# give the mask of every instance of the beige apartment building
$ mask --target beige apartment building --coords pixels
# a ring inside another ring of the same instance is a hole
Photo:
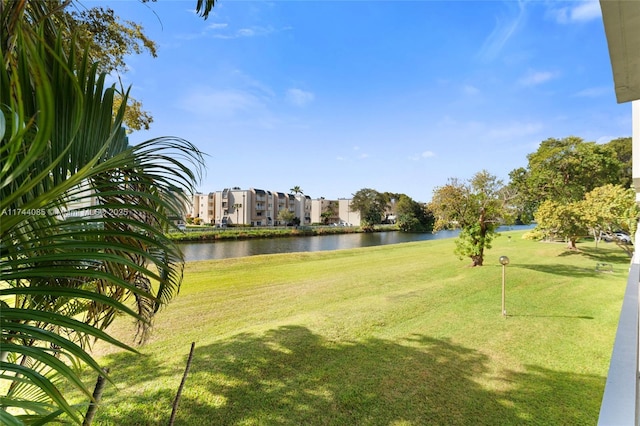
[[[224,227],[228,225],[239,226],[285,226],[284,221],[278,219],[282,211],[288,211],[301,220],[300,225],[310,225],[316,223],[338,224],[343,225],[351,224],[356,226],[360,224],[359,213],[349,211],[351,199],[327,200],[323,198],[315,199],[303,194],[287,194],[283,192],[272,191],[253,188],[245,189],[236,187],[225,189],[207,194],[198,193],[193,195],[192,204],[187,207],[187,216],[201,219],[202,223]]]

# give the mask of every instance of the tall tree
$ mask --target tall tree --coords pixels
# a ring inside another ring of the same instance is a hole
[[[612,140],[606,144],[608,147],[612,148],[621,164],[621,167],[619,175],[618,182],[611,182],[614,184],[620,185],[624,188],[630,188],[632,185],[632,141],[631,137],[620,137]]]
[[[329,201],[324,205],[323,210],[320,215],[322,220],[323,224],[327,225],[334,222],[338,219],[338,215],[337,211],[338,207],[337,202],[333,201]]]
[[[416,202],[410,197],[404,194],[399,195],[395,204],[397,219],[397,224],[401,231],[408,232],[432,232],[435,220],[432,212],[423,204]]]
[[[85,9],[83,5],[70,2],[59,2],[60,6],[56,9],[55,20],[65,24],[58,27],[65,43],[74,43],[79,51],[86,50],[91,61],[97,64],[99,72],[109,73],[120,75],[127,71],[125,60],[128,55],[148,53],[154,57],[158,56],[155,42],[147,37],[142,26],[134,22],[121,20],[111,8],[95,7]],[[126,108],[123,121],[129,131],[144,129],[149,129],[153,119],[150,113],[144,110],[141,102],[128,95]],[[124,99],[122,90],[115,92],[114,109],[118,110],[120,104]],[[76,59],[81,62],[82,57]]]
[[[285,226],[289,226],[293,224],[294,224],[294,220],[296,219],[295,214],[287,209],[283,209],[278,213],[277,220],[281,223],[279,224],[284,224]]]
[[[456,242],[456,253],[461,257],[469,257],[472,261],[472,266],[483,266],[484,251],[489,248],[492,240],[496,234],[496,229],[500,224],[511,220],[507,206],[503,182],[484,170],[465,183],[455,179],[450,179],[447,185],[436,188],[430,206],[436,218],[435,230],[461,228],[460,235]]]
[[[625,188],[619,185],[613,185],[609,184],[595,189],[586,194],[582,202],[583,218],[588,229],[597,242],[603,236],[616,242],[631,256],[632,251],[628,244],[621,240],[617,234],[621,231],[634,236],[640,211],[635,199],[635,191],[630,188]]]
[[[635,192],[632,188],[626,189],[619,185],[608,184],[594,189],[585,195],[584,199],[569,203],[564,203],[547,200],[540,205],[535,215],[538,229],[549,238],[562,238],[567,241],[569,249],[576,250],[578,239],[589,234],[593,236],[597,243],[603,236],[618,242],[623,249],[630,255],[632,251],[615,233],[621,232],[634,234],[640,210],[635,200]]]
[[[597,144],[593,142],[585,142],[580,138],[571,136],[561,139],[549,138],[541,143],[537,151],[528,155],[528,165],[526,169],[517,169],[511,172],[511,185],[519,194],[520,210],[526,214],[536,210],[538,205],[547,200],[555,201],[561,203],[568,203],[581,200],[587,192],[605,184],[618,182],[621,164],[611,146]]]
[[[522,223],[527,224],[534,220],[534,214],[539,203],[538,199],[535,195],[535,192],[529,184],[528,179],[529,174],[526,168],[521,167],[510,171],[509,176],[510,180],[508,186],[513,194],[512,204],[514,211],[514,216],[516,220]]]
[[[367,188],[363,188],[356,192],[353,196],[350,206],[351,211],[360,212],[361,224],[362,229],[366,232],[372,232],[374,229],[374,225],[379,224],[382,222],[388,201],[385,195],[373,189]]]
[[[577,201],[569,203],[562,203],[550,200],[546,200],[540,205],[535,214],[535,219],[537,223],[537,229],[541,230],[548,239],[561,238],[566,240],[570,250],[577,250],[576,243],[579,238],[584,236],[588,233],[587,221],[585,220],[582,201]]]
[[[99,72],[122,74],[128,70],[124,59],[131,54],[149,53],[154,57],[158,56],[155,42],[147,37],[142,26],[137,23],[120,19],[111,7],[93,7],[87,8],[85,3],[68,0],[47,0],[49,13],[55,16],[58,31],[62,33],[64,42],[69,43],[75,42],[80,51],[87,49],[90,59],[97,64]],[[152,115],[143,109],[142,103],[130,96],[124,97],[123,90],[115,92],[114,110],[118,110],[120,104],[125,98],[127,102],[123,121],[128,131],[144,129],[149,129],[153,119]],[[215,0],[196,0],[196,12],[206,20],[215,3]]]
[[[297,195],[298,194],[303,194],[303,190],[298,186],[297,185],[290,189],[290,192]]]

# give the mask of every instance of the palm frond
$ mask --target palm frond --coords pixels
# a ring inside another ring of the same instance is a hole
[[[51,17],[53,2],[3,2],[0,11],[1,38],[0,103],[0,210],[4,214],[0,223],[0,272],[3,278],[1,291],[0,380],[10,382],[9,390],[0,400],[0,405],[23,411],[20,415],[0,409],[0,422],[17,425],[21,419],[34,424],[53,420],[63,413],[78,423],[81,417],[60,391],[58,381],[64,381],[90,394],[73,366],[83,363],[102,374],[98,364],[86,351],[95,338],[129,351],[134,349],[103,331],[120,312],[138,320],[140,341],[146,339],[153,315],[178,293],[182,278],[182,253],[163,233],[172,227],[174,219],[183,215],[185,195],[192,191],[202,167],[202,154],[191,144],[179,138],[157,138],[131,148],[122,125],[128,90],[121,89],[125,99],[114,115],[115,86],[105,87],[105,78],[84,52],[81,62],[73,49],[66,51]],[[125,304],[129,297],[135,301],[133,310]]]

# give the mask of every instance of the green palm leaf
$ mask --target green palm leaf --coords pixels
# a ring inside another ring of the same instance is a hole
[[[0,224],[0,327],[0,381],[10,382],[5,395],[0,397],[0,414],[2,424],[44,423],[64,414],[78,423],[81,417],[60,391],[60,382],[71,384],[90,396],[75,367],[82,363],[102,374],[99,364],[87,353],[91,342],[97,339],[130,351],[134,349],[103,331],[120,312],[138,320],[139,342],[146,338],[154,314],[178,293],[182,277],[183,254],[164,234],[173,227],[173,220],[184,215],[184,202],[199,177],[203,157],[193,144],[178,138],[159,138],[130,147],[122,123],[128,90],[119,88],[125,99],[114,115],[113,106],[116,87],[105,87],[105,76],[97,73],[97,66],[72,50],[66,51],[51,15],[54,2],[3,2],[0,14],[2,29],[0,58],[5,66],[0,71],[0,212],[4,213]]]

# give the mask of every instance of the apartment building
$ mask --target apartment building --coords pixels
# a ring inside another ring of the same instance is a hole
[[[197,193],[192,196],[192,204],[189,206],[187,206],[187,217],[198,218],[204,223],[211,223],[210,206],[210,199],[212,194],[208,194]]]
[[[300,194],[295,194],[297,195],[290,194],[290,198],[292,195],[294,199],[294,213],[296,217],[300,218],[301,225],[309,225],[313,222],[311,220],[312,208],[311,197],[306,195]]]
[[[301,194],[287,194],[283,192],[272,191],[253,188],[247,189],[233,187],[206,194],[198,193],[193,195],[193,202],[187,209],[187,217],[200,218],[203,223],[219,226],[282,226],[287,224],[278,219],[283,211],[291,212],[299,219],[301,225],[309,225],[313,223],[331,223],[360,225],[359,213],[349,211],[350,199],[328,200],[321,198],[313,200],[308,196]]]
[[[340,198],[338,201],[338,214],[340,222],[337,223],[345,224],[348,226],[356,226],[360,225],[360,212],[355,212],[351,211],[351,199]]]

